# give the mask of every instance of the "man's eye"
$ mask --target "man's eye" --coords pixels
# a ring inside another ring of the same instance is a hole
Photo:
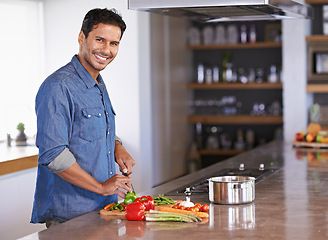
[[[102,42],[104,40],[100,38],[95,39],[99,42]]]

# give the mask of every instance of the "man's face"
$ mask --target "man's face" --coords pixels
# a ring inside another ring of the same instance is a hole
[[[99,72],[105,68],[116,56],[118,52],[121,35],[121,29],[116,26],[101,23],[96,25],[86,38],[83,32],[81,31],[78,39],[80,47],[79,51],[78,58],[81,63],[94,79],[98,76]]]

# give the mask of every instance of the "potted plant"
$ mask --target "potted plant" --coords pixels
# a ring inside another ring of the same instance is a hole
[[[25,128],[24,124],[20,122],[17,126],[17,131],[18,129],[19,133],[16,139],[16,145],[19,146],[25,146],[26,144],[27,137],[26,136],[25,131],[24,133]]]

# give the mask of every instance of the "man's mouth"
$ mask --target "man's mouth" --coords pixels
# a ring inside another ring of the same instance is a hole
[[[108,58],[100,55],[98,54],[94,54],[96,58],[102,60],[102,61],[106,61]]]

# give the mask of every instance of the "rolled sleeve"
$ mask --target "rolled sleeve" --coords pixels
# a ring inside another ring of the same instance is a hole
[[[115,141],[117,141],[122,145],[123,145],[122,140],[117,136],[115,136]]]
[[[56,173],[61,172],[67,169],[71,166],[76,162],[76,160],[74,156],[69,150],[70,149],[66,148],[49,164],[48,163],[48,167],[52,172]]]

